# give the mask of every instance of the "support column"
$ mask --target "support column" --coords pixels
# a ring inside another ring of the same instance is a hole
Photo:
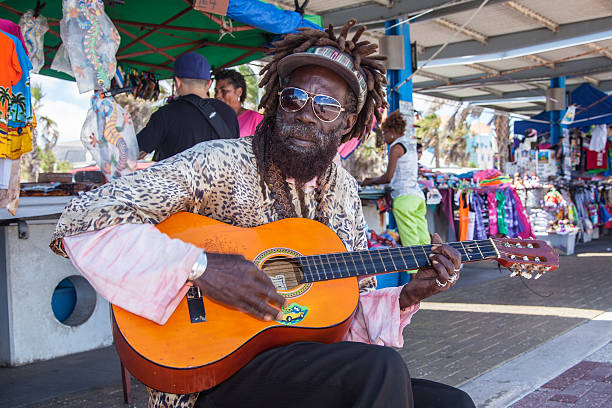
[[[415,130],[413,126],[414,120],[413,98],[412,95],[413,91],[412,80],[404,83],[407,78],[412,74],[412,62],[410,38],[410,28],[409,23],[403,23],[398,25],[398,20],[386,21],[386,35],[398,35],[403,36],[404,64],[404,69],[389,69],[387,72],[387,78],[389,85],[387,92],[387,97],[390,113],[399,109],[407,124],[405,134],[409,140],[406,155],[411,158],[409,172],[414,175],[414,186],[415,193],[419,193],[417,184],[418,168],[418,164],[416,150],[416,145]],[[400,273],[377,275],[378,285],[379,288],[400,286],[408,282],[411,276],[406,272]],[[396,224],[392,214],[389,214],[389,228],[395,228]],[[405,246],[425,244],[425,242],[401,242]],[[428,224],[423,214],[422,220],[415,220],[419,223]],[[411,214],[416,214],[416,208],[409,208]],[[402,84],[398,91],[394,89],[398,84]],[[388,54],[395,50],[388,50]],[[425,208],[425,204],[423,200],[423,208]]]
[[[565,114],[566,109],[561,110],[550,110],[550,141],[551,145],[557,144],[562,137],[563,133],[563,128],[567,128],[567,126],[560,123]],[[566,106],[565,95],[565,76],[560,76],[562,77],[551,78],[550,84],[550,88],[562,88],[563,101],[558,101],[564,106]]]
[[[389,84],[388,93],[389,111],[392,112],[402,107],[401,101],[405,102],[410,104],[409,110],[411,115],[413,115],[412,106],[413,99],[412,97],[413,89],[412,80],[405,84],[398,91],[392,90],[396,85],[402,82],[412,74],[412,66],[409,23],[405,23],[398,25],[399,20],[393,20],[385,22],[386,30],[386,35],[402,35],[404,38],[404,54],[405,58],[404,69],[400,70],[387,70],[387,79]],[[402,114],[408,114],[403,109]]]

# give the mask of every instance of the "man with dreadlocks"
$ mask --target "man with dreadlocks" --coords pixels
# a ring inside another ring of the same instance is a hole
[[[303,29],[275,44],[274,57],[261,84],[267,89],[262,101],[266,116],[252,137],[204,142],[146,169],[115,180],[71,200],[58,222],[51,246],[56,253],[67,256],[103,297],[127,310],[163,325],[187,291],[188,283],[198,286],[206,296],[264,320],[277,319],[284,301],[266,275],[241,255],[205,253],[202,249],[164,235],[153,226],[180,211],[194,212],[240,227],[254,227],[288,217],[305,217],[318,220],[335,231],[349,251],[366,249],[365,227],[355,180],[332,161],[341,140],[362,136],[383,104],[384,69],[377,57],[370,57],[377,46],[358,40],[365,28],[358,29],[352,40],[346,37],[355,20],[351,20],[336,37],[331,26],[327,31]],[[401,356],[389,346],[403,346],[402,330],[419,307],[419,300],[452,287],[458,276],[460,256],[452,247],[439,244],[431,256],[432,268],[421,270],[411,282],[403,287],[365,292],[375,286],[375,278],[362,279],[359,307],[344,342],[329,344],[299,342],[263,352],[228,379],[209,390],[189,395],[168,394],[149,389],[150,407],[358,407],[430,407],[442,397],[455,403],[469,396],[453,388],[432,386],[433,382],[412,382]]]

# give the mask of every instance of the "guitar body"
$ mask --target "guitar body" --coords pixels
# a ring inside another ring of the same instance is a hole
[[[292,302],[281,321],[264,322],[202,296],[205,318],[194,322],[190,315],[187,298],[183,299],[166,324],[162,326],[113,305],[113,333],[115,346],[123,364],[136,378],[149,387],[166,392],[182,394],[202,391],[220,383],[244,366],[255,356],[265,350],[299,341],[311,341],[327,343],[341,341],[345,336],[358,302],[357,277],[294,285],[278,291]],[[241,254],[273,277],[285,258],[306,255],[346,252],[344,245],[334,232],[324,225],[313,220],[298,218],[286,219],[253,228],[239,228],[192,213],[179,213],[159,224],[158,229],[173,238],[192,243],[210,252]]]

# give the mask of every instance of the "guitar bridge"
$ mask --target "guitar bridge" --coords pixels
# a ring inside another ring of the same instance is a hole
[[[191,323],[198,323],[206,321],[206,317],[202,294],[199,287],[193,286],[189,288],[189,289],[186,295],[188,308],[190,317]]]

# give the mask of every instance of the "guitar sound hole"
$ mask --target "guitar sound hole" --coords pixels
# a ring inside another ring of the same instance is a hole
[[[302,280],[303,276],[301,269],[298,263],[290,258],[282,257],[277,257],[266,261],[262,267],[263,272],[268,275],[277,289],[278,290],[290,290],[298,286]]]

